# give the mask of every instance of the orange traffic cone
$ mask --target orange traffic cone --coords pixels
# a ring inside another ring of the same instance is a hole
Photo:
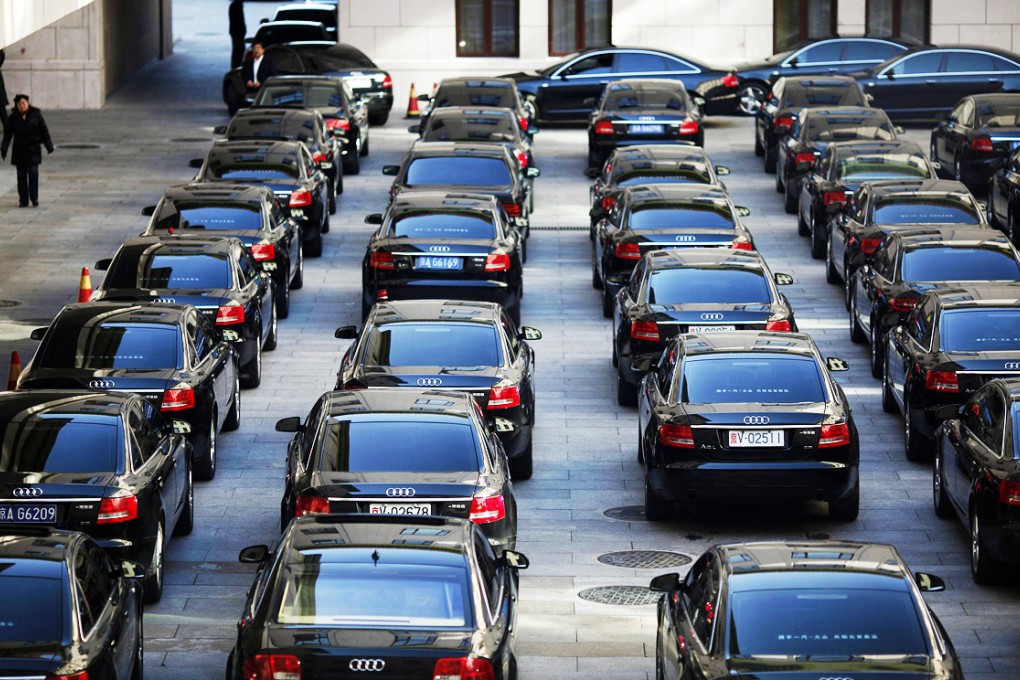
[[[92,295],[92,285],[89,270],[87,267],[83,267],[81,275],[77,301],[80,303],[89,302]]]
[[[14,390],[22,368],[19,353],[15,351],[11,353],[11,358],[9,374],[7,385],[7,390]]]
[[[420,113],[414,83],[411,83],[410,90],[409,100],[405,118],[416,118],[420,117]]]

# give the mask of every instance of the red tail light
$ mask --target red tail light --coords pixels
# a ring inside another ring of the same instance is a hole
[[[97,522],[97,524],[107,524],[127,522],[136,519],[138,516],[137,496],[124,496],[122,497],[115,497],[105,498],[101,500]]]
[[[766,325],[766,331],[788,332],[792,332],[792,326],[789,320],[769,320]]]
[[[391,253],[382,251],[373,251],[370,253],[369,264],[370,268],[393,270],[395,267],[393,255]]]
[[[722,85],[728,88],[733,88],[738,87],[739,83],[738,77],[734,74],[731,73],[726,75],[722,78]]]
[[[754,249],[752,242],[742,239],[733,239],[731,246],[734,249],[738,250],[753,251]]]
[[[692,135],[697,134],[699,130],[699,124],[695,121],[683,121],[680,126],[679,131],[681,135]]]
[[[344,118],[331,118],[326,121],[327,128],[333,130],[348,131],[350,128],[350,123],[348,119]]]
[[[1014,506],[1020,506],[1020,482],[1012,481],[1001,481],[999,487],[999,501],[1007,505]]]
[[[864,254],[871,255],[880,246],[882,238],[865,238],[861,240],[861,249]]]
[[[926,389],[939,392],[956,393],[960,392],[957,374],[953,371],[928,371],[925,376],[925,385]]]
[[[823,196],[823,201],[825,206],[836,204],[845,204],[847,199],[845,192],[825,192]]]
[[[795,154],[795,163],[799,165],[802,164],[813,164],[815,160],[815,154],[812,152],[801,152]]]
[[[490,523],[504,519],[506,515],[504,498],[502,494],[492,495],[494,496],[473,497],[469,515],[470,521],[479,524]]]
[[[521,205],[514,203],[506,203],[502,205],[508,217],[516,218],[521,216]]]
[[[327,157],[324,153],[320,152],[316,152],[318,153],[313,154],[313,160],[318,164],[326,161]]]
[[[518,118],[519,125],[523,131],[527,132],[529,128],[529,124],[527,118],[522,116]]]
[[[847,423],[836,423],[838,424],[822,425],[821,428],[818,448],[825,448],[848,445],[850,441],[850,435],[849,428]]]
[[[484,269],[486,272],[505,271],[510,269],[510,258],[508,254],[504,253],[491,253],[487,255]]]
[[[991,138],[976,138],[971,143],[971,148],[973,151],[984,152],[993,152],[993,144]]]
[[[677,633],[677,638],[678,648],[681,654],[685,655],[688,653],[688,649],[687,644],[685,639],[682,634]]]
[[[517,151],[515,154],[518,163],[522,169],[528,167],[528,156],[526,152],[522,151]]]
[[[251,254],[256,261],[263,261],[275,259],[275,245],[268,243],[257,243],[252,245],[251,250]]]
[[[612,123],[607,121],[601,121],[596,123],[594,131],[596,135],[613,135],[615,132]]]
[[[675,425],[665,424],[660,426],[659,431],[659,436],[660,442],[664,445],[679,448],[694,448],[693,433],[691,426],[687,425]]]
[[[905,313],[913,309],[917,305],[919,298],[912,298],[894,297],[889,300],[890,309],[893,311]]]
[[[494,680],[494,671],[489,661],[481,658],[473,658],[460,657],[456,658],[441,658],[436,661],[433,673],[433,680]]]
[[[218,308],[215,322],[217,326],[235,325],[245,322],[245,314],[244,307],[235,301],[231,302]]]
[[[302,680],[301,662],[296,656],[280,654],[255,654],[244,661],[241,678],[245,680]]]
[[[303,190],[299,190],[292,193],[290,198],[289,205],[291,207],[300,207],[312,205],[312,196],[310,192]]]
[[[775,119],[774,123],[774,127],[776,131],[780,131],[782,129],[787,129],[793,126],[793,117],[780,117]]]
[[[632,321],[630,332],[631,338],[637,340],[658,342],[660,339],[659,330],[656,322],[652,321]]]
[[[392,89],[393,83],[391,76],[387,74],[384,78],[382,84],[382,89]]]
[[[617,243],[615,250],[615,255],[618,259],[633,260],[638,260],[641,258],[641,254],[639,245],[635,243]]]
[[[491,410],[512,408],[520,405],[520,393],[518,385],[498,386],[491,387],[488,400],[487,409]]]
[[[322,514],[328,514],[330,509],[329,503],[329,499],[325,497],[299,494],[295,502],[295,515],[298,517],[309,515]]]
[[[615,197],[608,196],[603,196],[601,203],[602,209],[607,212],[611,211],[615,206],[617,202]]]
[[[161,404],[161,411],[175,411],[191,409],[195,407],[195,396],[192,387],[178,387],[165,390]]]

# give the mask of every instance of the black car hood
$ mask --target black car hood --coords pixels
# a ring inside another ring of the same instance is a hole
[[[19,384],[22,389],[39,388],[97,389],[123,391],[145,391],[164,390],[171,387],[179,381],[180,370],[175,368],[146,370],[132,369],[108,369],[92,370],[68,368],[33,368],[28,371]],[[90,386],[90,381],[100,379],[115,384],[97,388]]]
[[[757,416],[767,416],[770,420],[769,425],[793,425],[816,426],[825,418],[828,412],[826,404],[821,402],[792,405],[788,403],[769,403],[749,402],[738,403],[685,404],[684,409],[688,415],[692,424],[715,426],[736,425],[744,425],[744,418],[750,415]]]
[[[769,680],[817,680],[821,677],[843,677],[855,680],[928,680],[931,676],[929,659],[925,656],[895,657],[887,660],[877,657],[872,660],[805,660],[801,657],[786,657],[763,659],[728,659],[729,674],[725,677],[733,678]]]

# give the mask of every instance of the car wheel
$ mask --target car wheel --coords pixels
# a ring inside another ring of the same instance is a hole
[[[766,93],[765,88],[761,83],[754,81],[744,83],[738,91],[738,107],[741,114],[748,116],[752,116],[757,114]]]
[[[275,311],[275,318],[284,319],[289,316],[290,306],[290,282],[286,281],[282,286],[276,286],[275,291],[276,294],[274,299]]]
[[[595,246],[593,242],[592,247],[592,287],[597,290],[601,290],[603,287],[603,282],[597,265],[595,253]]]
[[[803,219],[801,211],[798,204],[795,210],[797,217],[797,225],[798,235],[803,236],[809,236],[811,232],[811,225]]]
[[[638,426],[637,463],[644,465],[643,433],[639,422]]]
[[[877,319],[873,319],[871,326],[871,340],[870,363],[871,372],[873,377],[881,379],[884,377],[884,339],[880,336]]]
[[[619,366],[619,359],[616,338],[615,340],[615,336],[612,341],[612,346],[611,363],[614,368]]]
[[[914,418],[914,410],[911,406],[909,400],[904,400],[904,436],[905,456],[908,461],[917,462],[923,461],[930,457],[930,441],[918,432]]]
[[[798,210],[798,196],[794,193],[797,189],[795,182],[787,181],[784,184],[784,209],[787,214],[795,214]],[[799,232],[802,236],[807,235],[806,230],[801,232],[799,228]]]
[[[863,343],[867,339],[857,320],[858,312],[857,308],[856,295],[851,291],[850,300],[850,308],[849,312],[850,320],[850,338],[852,343]]]
[[[603,288],[602,303],[602,313],[605,318],[613,318],[613,298],[609,293],[608,289]]]
[[[517,660],[515,655],[511,651],[508,664],[509,669],[508,672],[508,680],[518,680],[518,665]]]
[[[247,389],[258,387],[261,383],[262,361],[262,352],[263,348],[261,334],[257,334],[254,340],[255,344],[255,350],[254,355],[245,366],[241,367],[242,378],[241,381],[241,386]],[[256,327],[260,327],[260,323],[255,323]]]
[[[338,171],[335,180],[335,195],[338,196],[344,194],[344,188],[343,173]]]
[[[303,248],[299,247],[298,250],[298,262],[295,273],[290,283],[290,290],[296,290],[301,289],[303,286],[304,265]]]
[[[657,494],[651,487],[646,473],[644,489],[645,493],[645,519],[648,521],[662,521],[670,518],[672,508],[670,503]]]
[[[342,170],[345,175],[358,175],[360,172],[360,149],[354,153],[348,153],[348,159],[343,164]]]
[[[337,209],[336,193],[334,191],[334,184],[330,180],[328,190],[328,214],[332,215],[336,213]],[[322,232],[324,233],[328,232],[328,216],[323,225]]]
[[[272,319],[269,332],[263,346],[263,350],[268,351],[272,351],[276,349],[278,345],[278,317],[274,312]]]
[[[764,171],[767,173],[775,173],[776,171],[777,157],[776,159],[777,153],[774,146],[766,145],[764,149]]]
[[[365,139],[361,146],[359,153],[360,156],[364,157],[369,155],[369,137],[366,133]]]
[[[183,507],[174,529],[174,536],[186,536],[192,533],[194,526],[194,503],[193,480],[192,472],[190,466],[187,475],[187,488],[185,494]]]
[[[973,580],[979,584],[995,584],[1001,580],[1004,570],[1004,564],[990,555],[987,548],[987,542],[982,531],[980,519],[975,508],[971,508],[970,530],[971,536],[971,568]]]
[[[783,175],[783,171],[777,164],[775,171],[775,192],[781,194],[785,192],[785,187]]]
[[[763,156],[765,151],[760,139],[757,137],[757,132],[755,132],[754,139],[754,152],[755,156],[759,157]]]
[[[593,150],[589,149],[587,157],[587,168],[598,168],[600,165],[600,160],[597,154]]]
[[[527,263],[527,254],[528,250],[527,243],[528,240],[526,236],[522,235],[520,240],[521,254],[521,258],[522,264]]]
[[[383,111],[379,112],[369,112],[369,121],[370,125],[376,126],[380,126],[385,125],[388,119],[389,115],[389,111]]]
[[[941,450],[937,449],[935,454],[932,478],[933,504],[935,515],[943,519],[952,517],[953,512],[945,485],[944,459]]]
[[[197,459],[193,459],[193,468],[195,477],[201,481],[211,481],[215,476],[216,471],[217,441],[217,414],[214,409],[210,419],[207,431],[203,438],[201,449],[201,455]]]
[[[637,402],[637,397],[636,388],[623,379],[622,375],[618,371],[617,390],[617,401],[620,406],[636,406]]]
[[[239,378],[235,373],[234,390],[233,398],[231,402],[231,407],[224,422],[223,427],[223,431],[235,431],[239,428],[241,413],[241,399],[240,382]]]
[[[321,233],[313,239],[305,242],[303,246],[307,255],[310,257],[320,257],[322,254],[323,239]]]
[[[893,390],[890,377],[890,371],[888,363],[888,354],[885,359],[885,365],[882,377],[882,407],[884,412],[889,413],[895,413],[899,410],[894,399]]]
[[[656,635],[655,666],[655,680],[665,680],[663,667],[661,643],[661,635]]]
[[[811,255],[813,259],[822,259],[826,257],[827,251],[827,234],[826,230],[819,228],[818,224],[813,211],[811,211],[810,240],[811,238]]]
[[[830,519],[837,521],[851,521],[856,520],[859,514],[860,496],[860,480],[858,479],[855,483],[853,488],[844,498],[831,500],[829,503],[828,512]]]
[[[162,596],[164,576],[163,552],[164,527],[162,517],[158,523],[153,552],[143,582],[143,598],[145,603],[152,604],[159,602]]]
[[[827,284],[839,284],[840,280],[838,272],[835,268],[833,258],[831,238],[826,238],[825,241],[826,254],[825,271]]]
[[[144,637],[143,620],[142,611],[138,612],[138,630],[131,676],[131,680],[144,680]]]
[[[509,460],[510,473],[513,480],[527,480],[531,478],[533,473],[533,439],[529,439],[528,443],[523,452],[517,456]]]

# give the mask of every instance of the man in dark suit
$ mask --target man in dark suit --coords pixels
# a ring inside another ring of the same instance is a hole
[[[251,49],[251,58],[245,62],[242,68],[242,75],[249,91],[257,91],[265,80],[277,73],[276,66],[271,57],[267,56],[262,43],[254,42]]]
[[[229,32],[232,44],[231,61],[231,68],[236,68],[242,64],[245,50],[245,44],[244,40],[246,33],[246,26],[244,12],[243,0],[231,0],[228,10],[229,28]]]

